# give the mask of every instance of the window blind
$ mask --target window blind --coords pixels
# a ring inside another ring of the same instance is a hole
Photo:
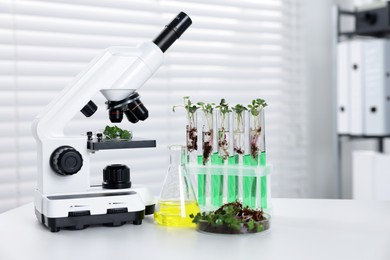
[[[300,196],[306,192],[306,144],[304,138],[306,121],[304,112],[305,90],[301,85],[300,28],[297,17],[300,9],[299,0],[194,0],[190,1],[158,0],[44,0],[40,1],[2,0],[0,6],[0,212],[31,201],[36,182],[36,145],[31,133],[31,121],[68,82],[79,73],[96,54],[110,46],[132,46],[144,41],[151,41],[178,12],[184,11],[193,19],[193,26],[166,52],[165,64],[139,91],[142,100],[149,111],[149,119],[134,125],[124,122],[118,126],[133,130],[135,136],[157,140],[157,148],[114,151],[100,151],[91,156],[91,183],[101,183],[103,167],[111,163],[122,163],[130,166],[132,183],[146,183],[157,195],[162,184],[168,163],[167,145],[185,142],[185,111],[172,112],[172,106],[181,103],[183,96],[190,96],[193,101],[219,102],[222,97],[232,104],[239,103],[247,104],[255,97],[265,98],[269,106],[266,110],[266,136],[268,159],[274,165],[273,184],[273,195],[278,196]],[[110,124],[102,95],[92,98],[99,107],[98,112],[89,119],[80,114],[68,125],[66,132],[82,134],[89,130],[96,131]]]

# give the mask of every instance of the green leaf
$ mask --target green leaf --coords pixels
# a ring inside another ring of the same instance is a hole
[[[252,100],[252,101],[250,105],[248,105],[248,107],[250,111],[253,116],[258,116],[260,114],[260,110],[266,107],[267,105],[267,104],[264,99],[259,98]]]
[[[228,203],[223,205],[215,211],[198,213],[193,220],[193,223],[198,223],[201,221],[207,221],[211,226],[215,227],[225,225],[234,230],[240,230],[243,225],[249,230],[262,230],[263,226],[259,227],[256,221],[260,220],[262,215],[262,210],[258,211],[247,207],[243,207],[239,201]],[[252,218],[256,215],[256,220]]]
[[[200,102],[196,103],[198,104],[201,109],[202,109],[205,114],[211,114],[213,111],[214,107],[214,103],[209,103]]]
[[[103,133],[105,136],[105,138],[110,140],[119,138],[127,140],[132,139],[132,132],[127,130],[124,130],[116,126],[113,126],[111,127],[107,125],[104,130]]]
[[[261,224],[260,224],[257,226],[257,230],[255,231],[260,232],[264,230],[264,228],[262,224]]]
[[[184,102],[184,106],[182,105],[176,105],[172,107],[173,112],[175,112],[175,108],[178,107],[184,107],[187,112],[192,114],[196,112],[196,110],[200,107],[197,105],[192,103],[189,96],[184,96],[186,97],[183,97]]]
[[[227,113],[232,111],[229,107],[228,103],[225,102],[227,101],[223,98],[222,98],[219,105],[215,107],[219,109],[220,113],[224,115],[224,114],[228,114]]]
[[[126,140],[130,139],[130,132],[125,130],[123,130],[120,135],[121,140],[122,139],[126,139]]]
[[[253,230],[255,226],[255,221],[252,219],[251,219],[247,222],[248,230]]]
[[[248,110],[246,107],[241,104],[236,104],[233,108],[232,106],[232,110],[236,112],[237,114],[241,114],[243,111]]]

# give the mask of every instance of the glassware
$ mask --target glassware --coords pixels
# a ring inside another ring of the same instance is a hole
[[[196,111],[192,113],[191,112],[187,112],[187,116],[186,135],[186,144],[188,155],[189,159],[188,157],[189,162],[196,163],[197,159],[198,141],[197,120],[197,115]]]
[[[213,118],[213,114],[214,113],[210,112],[203,111],[203,116],[202,137],[202,141],[203,159],[202,163],[203,165],[207,165],[213,152],[214,139],[213,122],[214,122]]]
[[[197,177],[197,189],[198,195],[197,197],[199,206],[203,208],[206,204],[206,198],[207,194],[206,187],[207,187],[206,182],[206,173],[207,173],[205,168],[201,167],[200,166],[199,171]],[[199,165],[203,165],[203,143],[204,139],[203,132],[203,125],[201,125],[198,121],[197,129],[202,129],[202,137],[198,139],[198,147],[200,147],[197,152],[197,164]],[[198,113],[201,111],[197,111],[197,117],[198,115],[199,117]]]
[[[211,205],[215,208],[220,207],[223,203],[223,194],[224,180],[223,171],[221,167],[211,167],[210,172],[211,170]],[[218,138],[214,138],[213,143],[213,149],[211,157],[211,165],[220,166],[224,166],[224,158],[219,155],[218,148]],[[213,125],[213,136],[218,136],[218,127]],[[217,122],[216,117],[217,113],[214,112],[212,116],[213,120],[213,124]]]
[[[195,227],[190,216],[191,214],[195,215],[200,211],[198,205],[192,185],[185,166],[185,163],[187,159],[186,152],[186,147],[178,145],[173,145],[169,147],[170,157],[170,164],[168,170],[160,196],[156,206],[156,210],[154,214],[155,221],[161,225],[168,226]]]
[[[245,136],[245,113],[247,112],[243,111],[239,112],[233,111],[233,140],[234,150],[235,154],[242,156],[244,154],[245,142],[244,144],[245,139],[244,134]]]
[[[237,165],[242,164],[243,159],[242,158],[244,153],[245,127],[245,111],[238,112],[233,110],[232,115],[232,128],[233,136],[230,148],[230,155],[228,161],[228,165]],[[228,202],[233,202],[239,199],[239,180],[237,172],[236,174],[237,169],[228,169]]]
[[[248,131],[248,136],[243,163],[246,166],[266,166],[265,153],[265,136],[264,111],[263,107],[258,109],[250,112],[247,125]],[[243,202],[245,206],[248,206],[253,208],[257,207],[257,201],[256,197],[257,193],[257,182],[256,177],[246,176],[243,180]],[[259,192],[260,200],[260,208],[267,208],[267,197],[266,182],[267,184],[266,176],[262,176],[260,179],[260,194]]]
[[[217,127],[218,133],[217,137],[218,149],[218,155],[224,160],[228,159],[229,155],[230,138],[229,123],[230,121],[229,112],[224,113],[220,110],[218,110],[217,115]]]

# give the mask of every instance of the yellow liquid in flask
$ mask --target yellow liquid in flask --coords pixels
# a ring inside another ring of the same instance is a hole
[[[180,201],[159,201],[159,205],[157,210],[154,214],[154,218],[157,223],[164,226],[188,227],[195,227],[195,224],[191,222],[193,219],[189,217],[192,213],[195,217],[195,215],[200,212],[198,205],[196,201],[187,201],[181,205]]]

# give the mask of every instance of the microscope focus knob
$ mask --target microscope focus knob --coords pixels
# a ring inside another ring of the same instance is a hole
[[[102,183],[103,188],[108,189],[120,189],[129,188],[131,187],[130,174],[130,170],[126,165],[118,164],[113,164],[106,166],[103,170],[103,185]]]
[[[61,175],[72,175],[78,172],[81,168],[83,164],[83,160],[82,156],[77,150],[72,147],[68,146],[62,146],[58,148],[52,153],[50,160],[50,165],[53,170],[57,173]]]

